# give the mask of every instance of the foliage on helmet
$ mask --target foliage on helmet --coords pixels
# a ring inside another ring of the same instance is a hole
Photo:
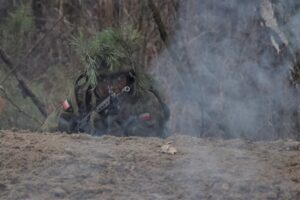
[[[137,71],[136,57],[136,53],[139,48],[139,43],[140,37],[138,31],[132,28],[132,26],[122,26],[120,27],[107,29],[101,32],[96,34],[89,39],[82,33],[80,33],[76,36],[72,38],[71,44],[80,58],[86,69],[90,84],[94,86],[97,84],[97,76],[108,73],[113,73],[126,70],[132,70]]]
[[[137,60],[137,53],[140,47],[140,33],[131,26],[121,26],[117,28],[110,28],[96,34],[88,39],[82,32],[72,38],[71,44],[78,55],[80,56],[81,60],[85,67],[89,83],[94,87],[96,86],[99,75],[106,75],[112,73],[116,73],[124,71],[134,71],[137,94],[151,87],[152,79],[145,72],[143,66],[136,62]]]

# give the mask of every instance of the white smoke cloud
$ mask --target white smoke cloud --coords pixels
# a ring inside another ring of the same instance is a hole
[[[178,22],[179,29],[170,48],[181,62],[174,61],[167,49],[153,64],[155,66],[153,73],[164,87],[167,92],[172,113],[170,124],[171,132],[176,132],[201,136],[245,137],[262,139],[267,138],[276,138],[280,136],[292,136],[295,124],[293,120],[294,114],[298,104],[295,90],[289,85],[289,75],[293,60],[288,47],[288,40],[278,23],[274,10],[277,4],[271,4],[269,0],[257,1],[248,1],[228,0],[224,1],[210,0],[189,0],[182,4]],[[296,18],[297,14],[286,24],[297,28],[292,30],[295,38],[299,39],[300,18]]]

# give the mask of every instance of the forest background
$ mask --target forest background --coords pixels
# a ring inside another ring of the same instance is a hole
[[[164,94],[172,113],[168,131],[198,136],[243,137],[260,139],[286,137],[300,138],[298,87],[300,71],[299,58],[299,14],[300,4],[295,1],[288,3],[278,0],[259,0],[246,3],[234,0],[227,0],[221,3],[216,0],[207,1],[187,0],[84,0],[16,0],[12,1],[0,0],[0,91],[0,129],[38,129],[47,115],[59,107],[68,94],[74,80],[84,69],[70,45],[71,38],[80,32],[90,36],[107,28],[126,24],[134,26],[141,34],[140,46],[137,62],[157,79],[157,85]],[[255,60],[255,66],[248,70],[249,62]],[[264,81],[258,79],[262,74]],[[232,91],[244,91],[237,94]],[[236,50],[230,52],[231,48]],[[232,85],[242,85],[237,87]]]

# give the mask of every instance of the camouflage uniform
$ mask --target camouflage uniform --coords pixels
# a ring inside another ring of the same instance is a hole
[[[119,136],[162,136],[165,124],[169,116],[169,112],[167,106],[162,102],[160,97],[152,88],[150,79],[135,62],[139,43],[139,36],[138,32],[129,26],[113,29],[109,29],[97,34],[88,41],[81,35],[73,41],[74,46],[86,68],[86,72],[76,80],[75,85],[69,97],[64,103],[62,108],[50,115],[41,129],[45,131],[85,132],[94,135],[98,135],[109,134]],[[108,98],[113,100],[105,110],[95,111],[95,107],[99,108],[106,99],[114,94],[120,94],[123,88],[129,88],[130,91],[123,93],[116,98]]]
[[[79,77],[75,84],[74,88],[71,92],[68,99],[65,101],[63,106],[49,116],[42,128],[43,131],[63,131],[71,133],[74,132],[85,132],[94,135],[99,135],[108,134],[118,136],[163,136],[164,132],[164,127],[169,115],[167,108],[155,91],[151,90],[147,90],[139,92],[135,90],[135,83],[131,84],[131,91],[127,94],[125,94],[119,98],[118,105],[118,112],[110,114],[98,113],[93,111],[96,106],[103,101],[106,97],[102,96],[94,89],[90,86],[83,75]],[[89,112],[90,114],[85,127],[80,130],[76,128],[78,121],[88,114]]]

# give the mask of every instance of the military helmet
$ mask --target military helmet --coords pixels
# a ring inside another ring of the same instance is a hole
[[[97,77],[122,72],[136,72],[136,53],[139,47],[139,35],[138,31],[132,28],[132,26],[122,26],[117,28],[110,28],[96,34],[92,37],[90,39],[86,39],[84,35],[81,33],[77,36],[73,38],[72,43],[73,46],[81,58],[81,60],[85,67],[88,78],[90,83],[95,86],[97,83]]]
[[[110,28],[96,34],[88,40],[81,32],[78,36],[72,38],[72,45],[76,51],[85,67],[86,73],[88,80],[92,86],[96,86],[99,79],[103,76],[107,76],[112,75],[118,73],[127,73],[135,79],[138,88],[146,88],[150,84],[150,80],[149,76],[147,76],[142,67],[138,66],[136,62],[137,58],[137,51],[139,50],[140,38],[139,32],[131,26],[126,26],[125,25],[115,28]]]

